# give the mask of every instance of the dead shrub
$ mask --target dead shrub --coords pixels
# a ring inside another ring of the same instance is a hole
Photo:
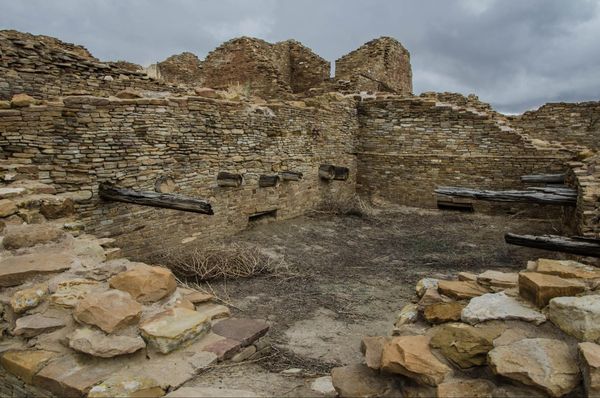
[[[175,250],[171,250],[155,255],[152,261],[169,267],[174,273],[179,278],[198,282],[224,278],[248,278],[263,274],[278,274],[287,271],[287,266],[283,260],[276,260],[262,253],[258,247],[246,244],[232,243],[228,244],[209,245],[201,247],[193,247]]]
[[[347,216],[368,217],[374,216],[378,213],[374,207],[366,200],[362,198],[357,194],[350,194],[348,195],[344,195],[337,197],[330,197],[322,201],[316,212],[321,213]]]

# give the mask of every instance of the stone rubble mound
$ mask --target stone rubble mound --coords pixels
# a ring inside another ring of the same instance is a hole
[[[571,260],[540,259],[529,262],[527,269],[520,272],[502,272],[489,270],[478,275],[462,272],[454,280],[422,279],[417,283],[414,303],[408,304],[400,311],[391,336],[365,336],[362,340],[361,350],[364,355],[364,363],[334,368],[331,374],[333,385],[340,397],[367,397],[390,396],[425,397],[529,397],[596,396],[600,395],[600,292],[596,292],[600,278],[600,268]]]
[[[51,186],[26,180],[23,174],[5,173],[3,179],[6,184],[0,187],[0,335],[0,396],[148,397],[185,396],[187,389],[179,393],[177,389],[203,370],[219,361],[255,359],[270,351],[270,347],[257,341],[268,332],[269,325],[263,320],[232,318],[229,307],[215,303],[213,295],[178,285],[173,273],[166,268],[130,261],[121,257],[113,239],[100,239],[84,233],[81,226],[73,219],[75,208],[69,199],[56,194]],[[43,206],[49,203],[55,205],[52,211],[43,211]],[[232,394],[251,394],[243,391],[232,390]],[[7,170],[21,170],[19,165]]]

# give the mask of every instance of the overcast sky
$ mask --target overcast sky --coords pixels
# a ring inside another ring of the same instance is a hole
[[[212,1],[190,0],[0,0],[0,29],[12,29],[54,36],[66,41],[84,45],[101,60],[126,60],[146,65],[184,51],[190,51],[201,57],[224,41],[240,35],[255,36],[271,42],[293,38],[302,42],[331,62],[369,40],[383,35],[395,37],[411,52],[414,92],[418,94],[424,91],[451,91],[466,94],[473,93],[503,112],[519,112],[536,107],[546,102],[600,100],[600,0],[216,0]]]

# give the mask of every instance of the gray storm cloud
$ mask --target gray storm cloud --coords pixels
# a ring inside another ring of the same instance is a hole
[[[474,93],[503,112],[521,112],[547,102],[600,100],[600,44],[600,0],[404,0],[296,0],[232,0],[210,1],[176,0],[32,0],[26,1],[0,0],[0,28],[55,36],[63,40],[84,45],[95,55],[104,60],[122,59],[146,65],[183,51],[191,51],[202,57],[225,40],[242,35],[259,37],[271,42],[295,37],[325,58],[332,61],[373,38],[383,35],[394,36],[411,51],[415,93],[426,91],[450,91]]]

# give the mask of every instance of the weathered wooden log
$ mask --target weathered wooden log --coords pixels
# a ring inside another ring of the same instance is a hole
[[[600,257],[600,240],[581,237],[568,237],[553,235],[543,235],[539,236],[529,235],[520,235],[508,233],[504,235],[506,243],[521,246],[536,248],[553,251],[557,251],[587,256]]]
[[[349,169],[345,167],[338,166],[334,166],[334,174],[335,172],[334,180],[342,180],[344,181],[348,179],[349,175]]]
[[[533,183],[539,183],[560,184],[564,184],[566,176],[563,172],[562,174],[540,174],[524,175],[520,178],[522,182]]]
[[[577,201],[577,191],[574,189],[552,189],[544,186],[543,190],[533,189],[521,191],[517,190],[496,191],[486,190],[480,190],[456,187],[438,187],[435,191],[436,194],[444,195],[452,197],[467,197],[480,200],[504,202],[517,202],[571,206],[575,206]]]
[[[224,187],[237,187],[241,186],[242,182],[242,177],[240,174],[236,174],[225,172],[219,172],[217,176],[217,182],[219,186]]]
[[[277,175],[260,175],[259,180],[259,187],[273,187],[278,185],[279,183],[279,176]]]
[[[213,215],[214,213],[210,204],[206,200],[191,198],[186,196],[175,194],[160,193],[149,191],[140,191],[124,188],[118,188],[110,184],[102,183],[99,188],[99,195],[102,199],[162,208],[172,209],[191,212]]]
[[[319,166],[319,176],[321,179],[328,180],[333,180],[335,177],[335,168],[333,165],[327,164],[323,164]]]
[[[303,173],[299,172],[285,171],[287,172],[281,172],[280,175],[281,179],[285,181],[298,181],[302,179],[303,175]]]

